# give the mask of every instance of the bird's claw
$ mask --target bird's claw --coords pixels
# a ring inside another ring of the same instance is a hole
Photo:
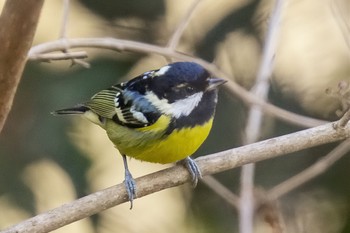
[[[184,159],[183,162],[185,166],[189,172],[191,176],[191,178],[192,186],[195,187],[197,186],[198,180],[202,178],[202,175],[200,170],[197,164],[194,160],[189,157],[188,157]]]
[[[125,172],[125,178],[124,182],[130,204],[130,209],[134,208],[133,207],[133,201],[136,197],[136,183],[132,176],[130,172]]]

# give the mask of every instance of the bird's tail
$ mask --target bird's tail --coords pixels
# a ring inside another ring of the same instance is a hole
[[[70,115],[83,114],[90,109],[85,106],[81,105],[78,106],[64,109],[57,110],[50,113],[53,115]]]

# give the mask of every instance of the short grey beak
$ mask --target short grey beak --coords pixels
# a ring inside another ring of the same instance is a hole
[[[228,81],[220,78],[211,78],[208,80],[209,86],[208,84],[207,92],[208,90],[212,90],[214,89],[218,86],[223,84],[227,82]]]

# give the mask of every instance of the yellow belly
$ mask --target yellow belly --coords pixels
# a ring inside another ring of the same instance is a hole
[[[106,130],[109,137],[121,153],[139,160],[157,163],[162,163],[162,164],[175,162],[183,159],[193,154],[197,150],[207,137],[211,129],[213,120],[212,119],[202,125],[191,128],[183,128],[179,130],[175,130],[169,135],[165,137],[162,137],[164,131],[170,122],[170,118],[162,115],[155,124],[144,128],[135,129],[131,129],[118,125],[111,121],[106,122]]]

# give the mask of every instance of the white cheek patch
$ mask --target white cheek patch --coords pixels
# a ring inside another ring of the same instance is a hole
[[[173,114],[176,118],[179,118],[181,116],[186,116],[190,115],[193,110],[197,107],[202,98],[203,94],[203,92],[199,92],[190,96],[185,99],[178,100],[171,104],[172,108]]]
[[[155,72],[155,76],[160,76],[165,74],[170,68],[170,66],[165,66],[160,69],[158,70],[160,71]]]
[[[159,99],[158,96],[151,92],[147,92],[145,97],[159,110],[163,113],[178,118],[182,116],[186,116],[190,115],[193,110],[197,107],[202,98],[203,94],[203,92],[196,93],[190,96],[185,99],[181,99],[176,101],[173,103],[169,104],[167,100],[168,99]]]

